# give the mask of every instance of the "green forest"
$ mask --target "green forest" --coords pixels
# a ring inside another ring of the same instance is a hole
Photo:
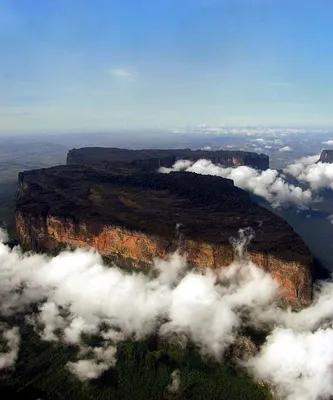
[[[142,342],[126,341],[119,345],[117,351],[117,363],[115,368],[108,370],[99,379],[82,382],[69,372],[66,366],[67,362],[76,360],[77,348],[68,346],[61,346],[40,340],[32,328],[21,321],[21,333],[22,341],[19,356],[15,370],[2,377],[0,384],[3,392],[10,389],[15,393],[23,398],[62,399],[135,399],[139,400],[156,399],[256,399],[269,399],[269,392],[267,388],[255,384],[250,377],[230,366],[216,363],[208,360],[204,361],[195,349],[191,348],[184,350],[165,343],[158,343],[154,338]],[[179,370],[180,376],[180,387],[176,393],[170,393],[168,387],[171,382],[171,375],[174,370]]]

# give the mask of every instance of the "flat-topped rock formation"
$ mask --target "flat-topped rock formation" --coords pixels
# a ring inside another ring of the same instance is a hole
[[[114,148],[110,148],[86,147],[88,148],[74,149],[69,152],[67,158],[67,164],[72,165],[82,165],[106,170],[112,169],[115,162],[119,164],[124,163],[129,164],[143,170],[150,171],[154,171],[161,167],[171,167],[177,160],[184,159],[195,161],[199,159],[208,159],[215,163],[225,166],[237,166],[244,165],[258,169],[265,170],[269,168],[269,158],[267,155],[241,151],[212,151],[184,149],[164,150],[133,150]]]
[[[333,163],[333,150],[322,150],[320,157],[318,161],[318,162],[327,163]]]
[[[189,263],[200,268],[215,268],[229,265],[235,256],[229,237],[237,237],[239,229],[251,227],[255,230],[255,236],[248,248],[250,258],[258,265],[280,281],[282,289],[281,295],[290,303],[305,304],[310,301],[312,288],[311,264],[313,260],[308,249],[301,239],[283,219],[252,202],[248,193],[234,186],[232,181],[223,178],[182,172],[164,174],[139,172],[125,175],[113,174],[80,165],[69,165],[20,173],[16,215],[16,223],[21,243],[26,249],[45,250],[58,250],[66,246],[92,246],[105,256],[121,265],[149,267],[155,257],[164,257],[180,245],[174,230],[177,224],[182,224],[183,241],[181,246],[188,256]]]

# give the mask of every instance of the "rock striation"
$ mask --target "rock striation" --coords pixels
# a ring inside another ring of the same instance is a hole
[[[184,159],[195,161],[201,159],[208,159],[215,163],[218,163],[224,166],[239,166],[243,165],[266,171],[269,167],[269,158],[267,155],[241,151],[212,151],[184,149],[166,150],[133,150],[114,148],[98,148],[86,147],[88,148],[74,149],[69,152],[67,158],[67,165],[82,165],[107,170],[112,169],[115,162],[119,164],[125,163],[145,171],[154,171],[161,167],[171,167],[177,160]]]
[[[231,180],[212,176],[206,176],[183,172],[164,174],[139,171],[128,166],[126,175],[118,172],[126,167],[115,167],[116,174],[81,165],[72,165],[73,150],[69,156],[69,165],[19,173],[19,188],[16,213],[16,224],[21,244],[27,249],[57,251],[64,247],[90,246],[95,248],[104,256],[120,265],[150,267],[155,257],[164,257],[179,247],[179,238],[175,233],[175,226],[180,224],[183,237],[181,247],[186,252],[190,264],[200,268],[216,268],[229,265],[234,260],[234,252],[229,238],[237,236],[239,229],[251,227],[256,233],[248,248],[249,257],[259,266],[281,282],[281,296],[290,304],[304,305],[310,301],[312,292],[311,255],[303,241],[283,219],[252,202],[247,192],[235,187]]]
[[[318,161],[318,162],[327,163],[333,163],[333,150],[322,150],[320,157]]]

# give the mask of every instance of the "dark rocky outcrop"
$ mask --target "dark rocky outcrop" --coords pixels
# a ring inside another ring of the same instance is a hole
[[[221,164],[224,166],[237,166],[244,165],[258,169],[265,170],[269,168],[269,157],[266,155],[240,151],[212,151],[184,149],[164,150],[133,150],[114,148],[88,148],[74,149],[69,152],[67,158],[67,164],[72,165],[82,165],[107,170],[111,167],[113,170],[113,163],[117,162],[118,164],[125,163],[130,164],[138,169],[149,171],[154,171],[160,167],[171,167],[178,159],[186,159],[195,161],[199,159],[208,159],[215,163]]]
[[[182,223],[183,242],[182,246],[191,264],[203,268],[214,268],[229,265],[234,256],[229,237],[237,235],[239,229],[249,227],[254,228],[255,236],[249,247],[249,256],[257,264],[281,282],[282,296],[290,303],[305,304],[310,301],[312,286],[311,266],[312,258],[308,249],[301,239],[283,219],[253,203],[246,192],[234,186],[232,181],[222,178],[181,172],[168,174],[137,172],[136,168],[121,161],[114,174],[80,165],[69,165],[20,173],[16,215],[16,222],[21,244],[29,249],[56,250],[66,246],[93,246],[102,254],[125,265],[151,266],[154,257],[164,257],[180,245],[175,233],[176,224]],[[127,167],[126,175],[118,172]],[[73,160],[71,151],[68,162]]]
[[[333,163],[333,150],[322,150],[320,157],[318,161],[318,162],[327,163]]]

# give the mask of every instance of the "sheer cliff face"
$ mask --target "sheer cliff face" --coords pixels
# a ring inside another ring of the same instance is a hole
[[[317,162],[329,163],[333,163],[333,150],[322,150],[319,161]]]
[[[312,280],[310,268],[312,260],[307,247],[287,223],[275,215],[251,202],[247,193],[235,187],[232,182],[223,178],[186,173],[154,174],[114,175],[79,166],[63,166],[21,173],[19,177],[20,190],[17,202],[16,223],[22,245],[27,249],[46,250],[57,250],[64,247],[91,246],[97,249],[101,254],[122,265],[149,267],[155,257],[164,257],[178,247],[179,243],[175,233],[175,225],[181,222],[183,235],[182,248],[187,254],[190,263],[200,268],[215,268],[229,265],[234,256],[229,239],[236,236],[240,228],[253,227],[255,236],[249,248],[249,256],[259,265],[281,282],[281,296],[290,303],[305,304],[311,299]]]
[[[186,159],[195,161],[201,159],[208,159],[215,163],[218,163],[225,166],[238,166],[243,165],[263,170],[269,169],[269,157],[266,155],[240,151],[211,151],[183,149],[167,150],[132,150],[113,148],[83,148],[81,149],[74,149],[69,152],[67,159],[67,165],[80,165],[103,169],[108,169],[109,164],[116,162],[125,162],[147,171],[152,171],[157,169],[162,166],[167,167],[171,167],[177,160]]]

